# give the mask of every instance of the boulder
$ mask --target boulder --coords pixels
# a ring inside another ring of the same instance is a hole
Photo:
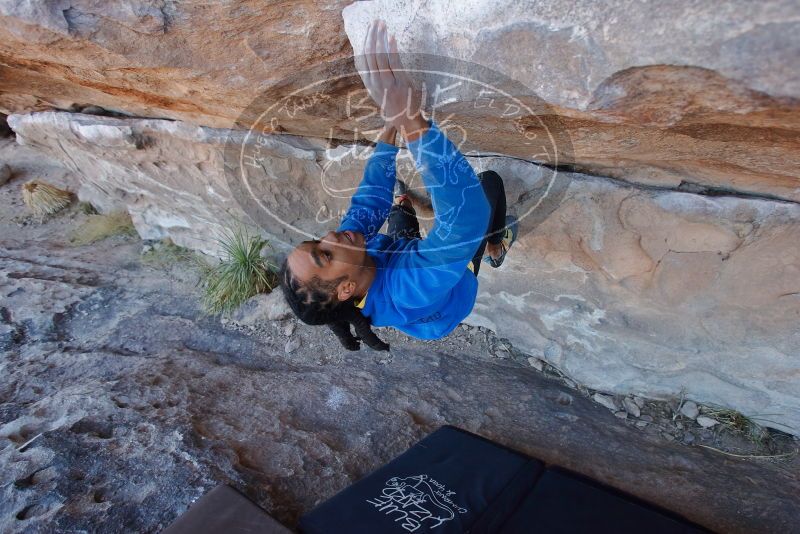
[[[690,419],[696,419],[700,413],[698,407],[696,403],[692,401],[687,401],[680,407],[680,413],[684,416]]]
[[[537,355],[588,388],[622,395],[634,393],[665,400],[686,392],[698,402],[728,406],[744,413],[775,413],[781,428],[800,430],[800,396],[794,377],[800,367],[800,334],[796,327],[800,304],[800,205],[790,202],[643,188],[596,176],[552,170],[510,157],[468,157],[475,171],[496,170],[504,177],[510,210],[520,216],[520,236],[501,269],[482,268],[479,294],[469,324],[488,327],[526,353]],[[260,227],[280,253],[302,240],[336,227],[370,152],[354,144],[327,150],[322,144],[288,135],[266,135],[255,141],[260,149],[258,172],[249,175],[246,189],[225,166],[226,131],[156,119],[128,119],[69,113],[46,112],[8,117],[20,141],[60,159],[84,177],[79,196],[97,206],[120,204],[131,214],[138,231],[147,239],[171,238],[178,245],[219,254],[217,237],[242,219]],[[419,187],[419,177],[408,169],[407,151],[400,150],[398,171],[412,188]],[[429,214],[420,206],[421,218]]]
[[[639,417],[641,414],[640,407],[636,404],[632,398],[627,397],[623,399],[623,405],[627,413],[634,417]]]
[[[771,0],[757,4],[743,0],[729,1],[724,5],[667,0],[651,5],[628,1],[599,4],[590,0],[547,0],[535,2],[464,0],[455,11],[447,0],[429,0],[422,9],[410,0],[376,0],[353,3],[343,10],[345,29],[356,54],[361,54],[367,23],[380,17],[396,35],[401,52],[419,52],[451,56],[495,68],[524,83],[550,104],[584,110],[597,103],[598,89],[615,74],[641,65],[673,65],[703,67],[740,82],[754,90],[777,96],[800,97],[800,81],[796,75],[800,39],[794,34],[800,27],[797,4],[789,0]],[[765,49],[774,52],[768,57],[763,56]]]
[[[468,323],[490,328],[525,352],[544,355],[544,359],[589,388],[620,394],[636,393],[653,398],[678,397],[683,389],[699,402],[729,406],[743,413],[781,413],[779,424],[800,429],[800,398],[794,377],[800,365],[800,333],[795,325],[800,309],[800,208],[797,204],[731,197],[711,197],[681,192],[644,190],[593,177],[574,175],[561,204],[540,224],[531,227],[522,222],[521,236],[500,269],[482,269],[479,296]]]
[[[270,293],[256,295],[247,300],[243,305],[233,312],[230,318],[233,322],[247,326],[255,326],[261,323],[285,319],[291,315],[291,310],[282,295],[279,289]]]
[[[713,418],[701,415],[697,417],[697,422],[701,427],[706,428],[711,428],[720,423]]]
[[[599,393],[595,393],[593,396],[593,400],[598,403],[612,411],[618,411],[619,407],[618,407],[617,403],[613,397]]]

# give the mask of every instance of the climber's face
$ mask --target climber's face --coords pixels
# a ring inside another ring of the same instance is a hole
[[[303,282],[309,281],[315,276],[325,281],[337,281],[336,293],[339,300],[346,300],[351,297],[364,270],[367,266],[367,258],[364,235],[360,233],[348,231],[342,232],[334,232],[330,231],[319,240],[306,241],[297,246],[289,255],[287,259],[288,266],[295,278]]]

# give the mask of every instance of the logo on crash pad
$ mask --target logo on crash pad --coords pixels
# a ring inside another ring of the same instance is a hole
[[[403,477],[391,477],[386,483],[379,496],[365,501],[370,504],[379,512],[384,514],[408,532],[415,532],[423,527],[432,530],[449,521],[453,520],[457,514],[468,513],[467,509],[458,505],[454,502],[455,492],[447,489],[445,485],[426,475],[422,474],[417,476]]]

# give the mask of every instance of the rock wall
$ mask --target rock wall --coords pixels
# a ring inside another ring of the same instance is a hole
[[[521,238],[502,270],[483,269],[481,291],[469,323],[489,327],[521,348],[549,362],[588,387],[613,392],[634,392],[658,399],[684,393],[693,399],[730,406],[752,415],[770,414],[771,425],[796,431],[800,428],[800,398],[798,394],[800,294],[800,206],[795,203],[647,189],[578,173],[563,173],[558,177],[559,201],[541,220],[523,220]],[[358,183],[364,159],[347,156],[350,146],[331,151],[309,140],[283,135],[271,136],[267,173],[256,187],[264,204],[281,219],[257,221],[230,189],[223,168],[223,150],[227,131],[156,119],[124,119],[67,113],[47,112],[9,117],[19,141],[57,157],[82,177],[79,195],[106,210],[127,207],[141,236],[148,238],[170,237],[179,244],[212,253],[218,250],[216,240],[227,228],[240,222],[260,225],[283,251],[302,238],[288,229],[293,224],[315,235],[335,227],[335,217],[320,218],[315,206],[326,206],[329,214],[346,208],[347,195],[332,197],[322,181],[348,191]],[[509,199],[551,177],[544,168],[516,159],[472,157],[470,161],[476,171],[495,169],[506,179]],[[516,201],[511,208],[519,213],[525,205]],[[414,185],[418,177],[407,175],[406,179]]]
[[[800,8],[791,0],[713,2],[552,0],[532,2],[471,0],[454,5],[445,0],[356,2],[345,9],[346,1],[274,3],[251,0],[206,4],[188,2],[57,0],[35,3],[0,0],[0,112],[22,112],[49,108],[78,109],[90,104],[138,116],[177,119],[199,125],[230,128],[253,100],[278,101],[297,74],[310,71],[331,76],[352,69],[351,53],[358,52],[367,20],[381,15],[398,35],[402,51],[440,54],[491,67],[522,83],[549,104],[546,121],[569,134],[571,145],[559,161],[591,173],[621,178],[638,184],[741,193],[800,201],[797,169],[800,165]],[[467,129],[472,143],[483,151],[529,158],[516,130],[484,112],[456,104],[442,109]],[[331,136],[345,141],[365,138],[343,106],[320,106],[282,118],[279,131],[320,138]],[[343,98],[361,85],[357,77],[345,77],[328,90],[333,98]],[[516,125],[533,135],[542,128],[536,117],[520,116]]]
[[[401,51],[445,55],[491,67],[518,81],[548,103],[561,129],[568,133],[572,146],[563,161],[595,174],[621,178],[635,183],[668,187],[691,186],[800,200],[798,147],[800,128],[800,32],[800,8],[792,1],[748,2],[661,2],[554,0],[530,2],[473,0],[461,2],[456,10],[448,0],[405,1],[380,0],[354,3],[344,10],[345,27],[356,54],[360,53],[368,21],[382,17],[396,34]],[[472,114],[457,108],[458,121],[466,122],[477,145],[506,154],[523,155],[524,149],[513,135],[497,136],[498,124],[469,119]],[[538,131],[536,120],[520,120],[531,131]]]
[[[9,123],[16,133],[18,142],[36,148],[61,161],[80,179],[75,188],[80,199],[91,203],[103,212],[125,209],[129,212],[139,234],[145,239],[171,238],[178,245],[212,254],[219,253],[218,240],[231,228],[240,224],[251,226],[256,224],[242,208],[231,193],[224,171],[223,154],[229,131],[158,119],[128,119],[63,112],[38,112],[30,114],[9,116]],[[304,188],[303,181],[318,178],[322,170],[316,159],[323,158],[309,141],[289,136],[274,136],[274,143],[269,152],[275,159],[274,168],[281,176],[281,182],[263,181],[270,189],[270,204],[291,214],[290,222],[297,219],[314,221],[315,211],[302,208],[320,204],[316,197],[322,195],[318,183]],[[310,191],[310,198],[292,198],[293,191]],[[270,237],[277,239],[284,234],[281,228],[275,228]]]
[[[340,12],[349,2],[343,0],[276,2],[241,0],[230,2],[196,2],[149,0],[47,0],[32,2],[0,0],[0,108],[14,111],[96,105],[140,116],[173,118],[204,125],[228,127],[253,98],[302,67],[352,54],[343,30]]]
[[[797,394],[800,338],[800,205],[732,198],[712,198],[678,192],[645,191],[582,176],[574,178],[560,207],[520,242],[507,269],[482,273],[481,292],[470,322],[488,327],[563,370],[569,376],[596,389],[619,393],[637,391],[657,399],[684,391],[689,397],[722,405],[781,423],[796,431],[800,426],[800,398]]]
[[[214,254],[223,231],[237,223],[257,225],[282,249],[333,226],[363,168],[367,135],[341,104],[359,85],[357,77],[336,77],[352,70],[367,20],[380,15],[398,35],[402,51],[440,54],[494,69],[526,86],[518,97],[543,104],[538,113],[500,120],[465,98],[445,105],[439,111],[457,126],[473,151],[469,159],[475,170],[496,169],[506,180],[512,210],[521,213],[544,198],[547,202],[523,223],[523,236],[503,269],[483,272],[478,304],[468,321],[486,326],[592,388],[662,397],[685,393],[692,399],[729,406],[751,415],[768,414],[772,425],[800,433],[800,101],[800,9],[795,2],[591,2],[587,0],[531,2],[462,2],[456,11],[445,1],[298,2],[287,5],[242,0],[211,5],[182,2],[53,0],[37,4],[0,0],[0,107],[20,141],[57,157],[79,177],[78,195],[105,210],[126,208],[143,238],[171,237],[177,244]],[[330,77],[326,101],[282,116],[275,131],[256,140],[231,127],[248,126],[247,105],[268,106],[288,93],[304,75]],[[253,191],[243,196],[225,153],[231,142],[245,147],[259,142],[261,173]],[[538,133],[555,126],[567,140],[558,163],[580,172],[556,172],[523,146],[520,136]],[[113,117],[42,109],[82,110],[102,105]]]

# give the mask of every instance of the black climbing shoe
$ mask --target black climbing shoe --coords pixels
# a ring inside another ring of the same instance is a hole
[[[506,218],[505,234],[501,244],[501,254],[499,258],[495,259],[488,254],[484,256],[483,261],[494,268],[500,267],[504,261],[507,253],[513,243],[516,239],[518,234],[518,222],[515,216],[509,215]]]

